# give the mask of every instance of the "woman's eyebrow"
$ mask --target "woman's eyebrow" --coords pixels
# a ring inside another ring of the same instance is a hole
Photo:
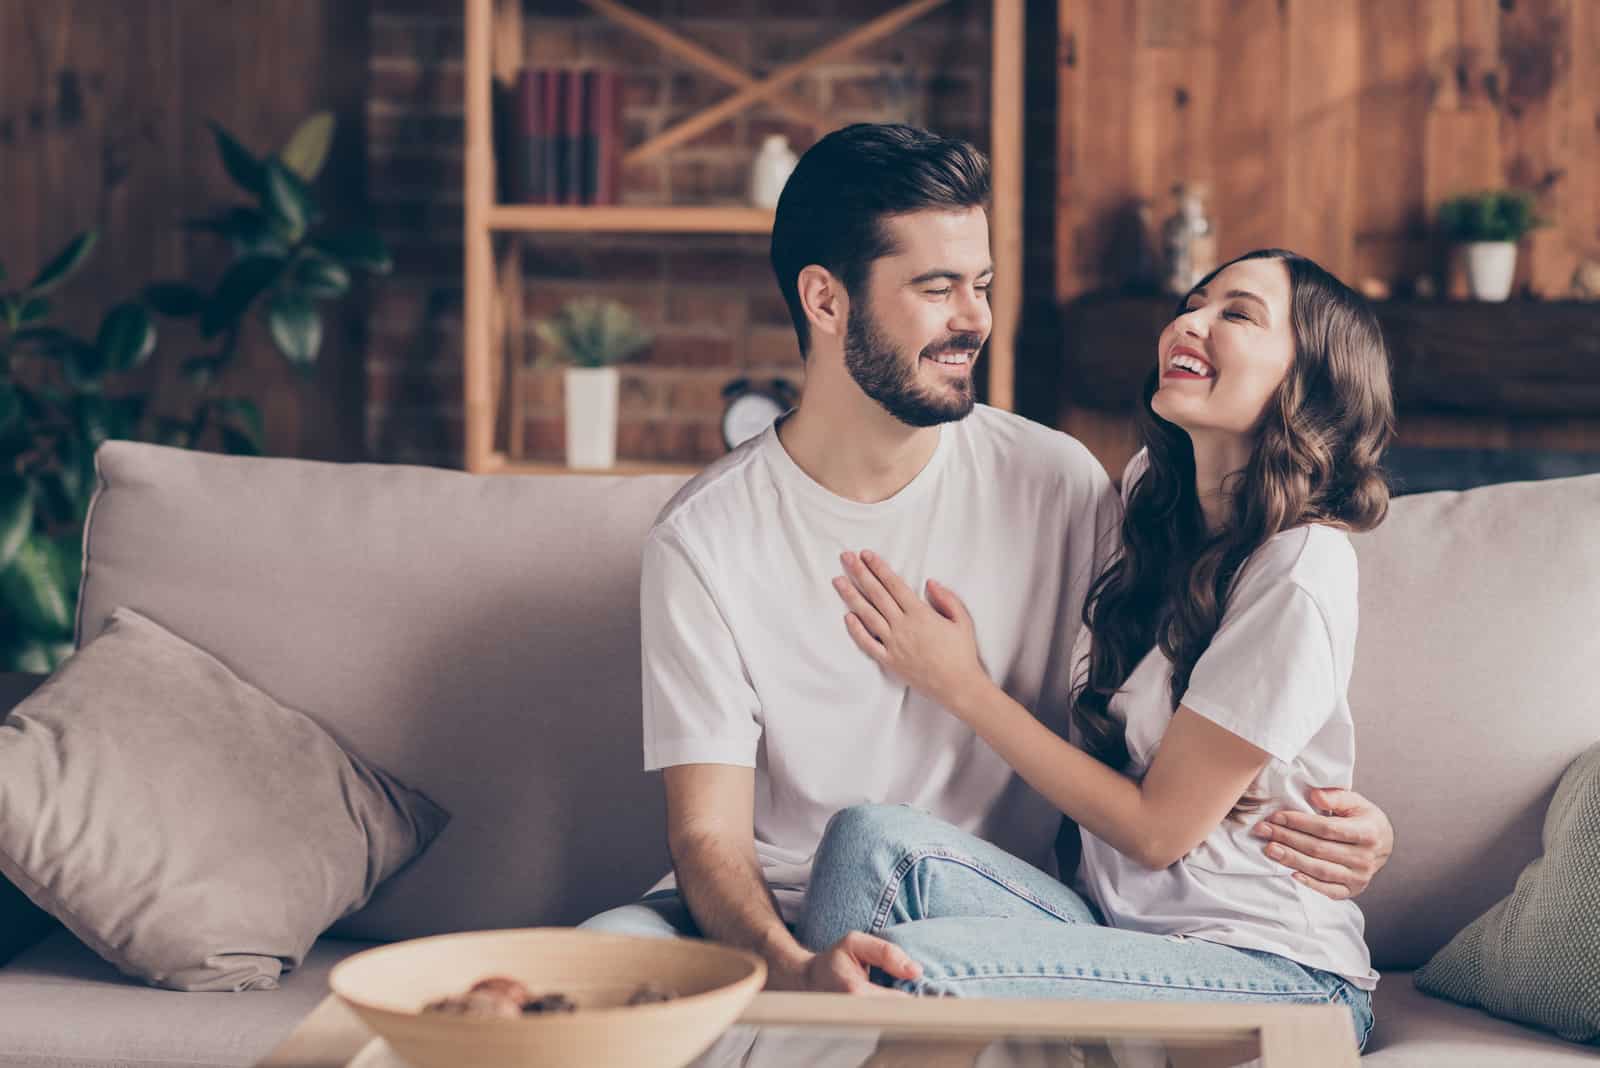
[[[1224,294],[1224,299],[1231,298],[1238,298],[1251,300],[1259,304],[1264,312],[1268,312],[1269,308],[1266,301],[1258,295],[1249,291],[1235,289]],[[1205,288],[1200,288],[1193,291],[1190,295],[1203,297],[1207,296]]]
[[[948,280],[954,282],[964,281],[967,276],[963,273],[949,268],[937,268],[918,275],[908,281],[907,285],[917,285],[936,280]],[[980,278],[995,273],[992,265],[977,273],[976,278]]]

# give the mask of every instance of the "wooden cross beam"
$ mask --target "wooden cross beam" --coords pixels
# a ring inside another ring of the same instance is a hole
[[[792,114],[802,110],[802,119],[822,131],[832,126],[832,122],[803,103],[778,96],[784,89],[817,67],[871,44],[948,2],[944,0],[914,0],[887,13],[806,56],[758,80],[657,23],[613,0],[583,0],[585,5],[644,36],[710,74],[739,88],[733,95],[689,117],[627,152],[625,162],[631,164],[649,160],[710,130],[729,117],[758,102],[771,100],[773,106]]]
[[[585,5],[608,19],[650,41],[665,51],[674,54],[705,73],[737,89],[744,89],[757,84],[757,80],[748,72],[662,25],[657,21],[613,0],[584,0]],[[825,114],[802,100],[779,96],[770,101],[771,106],[822,132],[832,124]]]

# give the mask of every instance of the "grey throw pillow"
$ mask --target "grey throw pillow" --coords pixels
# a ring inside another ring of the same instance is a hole
[[[101,634],[74,655],[0,725],[0,873],[123,973],[177,990],[273,989],[281,972],[297,966],[322,930],[367,901],[379,883],[416,857],[442,829],[449,817],[429,800],[348,752],[306,715],[281,705],[212,657],[126,607],[115,609]]]
[[[1482,1008],[1498,1016],[1552,1030],[1568,1040],[1590,1043],[1600,1041],[1600,744],[1589,749],[1565,772],[1548,810],[1542,836],[1544,855],[1524,868],[1512,893],[1461,931],[1416,974],[1416,986],[1427,993]]]

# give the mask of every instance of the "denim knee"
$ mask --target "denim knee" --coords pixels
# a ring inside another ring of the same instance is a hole
[[[894,854],[898,858],[909,845],[926,845],[947,825],[926,812],[906,804],[862,803],[842,809],[833,815],[826,826],[819,852],[848,853],[865,858],[881,851]]]

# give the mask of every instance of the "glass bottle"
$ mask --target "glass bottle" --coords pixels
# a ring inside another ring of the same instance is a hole
[[[1215,226],[1206,212],[1204,200],[1206,191],[1202,185],[1179,182],[1172,187],[1177,209],[1163,225],[1163,245],[1165,256],[1165,289],[1172,295],[1183,296],[1217,265]]]

